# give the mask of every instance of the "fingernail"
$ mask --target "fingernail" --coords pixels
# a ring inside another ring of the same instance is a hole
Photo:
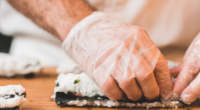
[[[170,98],[172,97],[173,93],[169,93],[168,95],[163,95],[161,100],[163,101],[172,100]]]
[[[180,95],[177,93],[173,93],[173,94],[172,98],[176,100],[179,100],[180,99]]]
[[[192,103],[189,102],[191,98],[189,94],[184,94],[182,95],[181,96],[179,100],[185,103],[185,104],[189,104],[188,105]]]

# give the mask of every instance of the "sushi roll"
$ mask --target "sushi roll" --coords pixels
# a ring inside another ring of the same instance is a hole
[[[67,74],[68,73],[72,73],[77,74],[82,73],[82,70],[78,64],[71,59],[70,58],[66,58],[66,59],[59,63],[58,68],[55,70],[59,73],[63,73]]]
[[[55,99],[55,101],[58,106],[92,106],[113,107],[120,107],[141,108],[150,108],[163,107],[177,108],[183,105],[183,103],[179,101],[171,101],[173,100],[163,102],[160,100],[161,101],[150,102],[146,100],[136,101],[138,102],[130,101],[131,100],[125,101],[112,101],[101,92],[100,89],[93,80],[88,77],[86,73],[83,72],[79,74],[74,70],[81,70],[81,69],[78,65],[73,62],[69,62],[65,61],[66,62],[63,62],[58,66],[57,71],[60,75],[58,77],[56,81],[56,86],[54,89],[54,95],[51,97]],[[173,61],[168,61],[168,65],[169,69],[173,68],[179,65],[177,64],[179,63],[171,62]],[[176,78],[172,78],[173,83],[175,79]],[[71,66],[66,66],[69,65],[72,64]]]
[[[112,107],[121,107],[140,108],[147,108],[164,107],[177,108],[183,105],[181,102],[177,101],[169,101],[163,102],[161,101],[151,102],[144,100],[138,101],[140,102],[135,102],[130,100],[124,101],[113,101],[106,97],[100,90],[100,89],[93,80],[88,77],[86,73],[82,72],[84,73],[78,74],[69,73],[67,74],[60,74],[57,79],[56,82],[57,86],[54,89],[54,95],[51,97],[54,98],[58,106],[67,106],[65,105],[72,106],[93,106]]]
[[[11,77],[19,75],[21,75],[29,77],[29,76],[33,76],[34,75],[30,73],[37,73],[41,70],[41,66],[39,61],[33,58],[26,57],[14,56],[9,55],[4,53],[0,53],[0,77]]]
[[[22,104],[26,101],[28,101],[24,98],[26,97],[26,92],[25,88],[24,88],[20,85],[8,85],[6,86],[0,86],[0,110],[18,110]]]

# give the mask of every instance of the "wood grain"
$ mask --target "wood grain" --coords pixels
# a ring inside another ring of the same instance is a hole
[[[24,77],[12,78],[0,78],[0,86],[4,85],[13,84],[20,84],[27,89],[27,97],[28,101],[23,104],[21,110],[81,110],[103,110],[101,109],[110,110],[130,110],[130,108],[111,108],[93,107],[58,107],[54,101],[54,100],[50,98],[53,94],[53,90],[56,84],[55,83],[56,77],[57,79],[57,74],[55,71],[55,67],[50,67],[48,68],[43,68],[41,72],[33,78],[29,79],[23,78]],[[192,104],[188,106],[185,106],[175,110],[200,110],[199,103],[199,99]],[[175,61],[179,61],[182,59],[183,55],[181,53],[180,55],[176,53],[176,55],[165,55],[165,57],[170,58],[174,58],[170,60],[176,59],[175,60]],[[164,108],[160,108],[156,109],[151,109],[154,110],[174,110],[176,109]],[[145,109],[139,109],[142,110],[147,110]]]

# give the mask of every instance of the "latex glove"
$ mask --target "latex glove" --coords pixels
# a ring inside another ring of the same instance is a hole
[[[172,75],[172,76],[177,77],[177,78],[174,85],[173,92],[174,93],[173,98],[175,99],[179,99],[186,103],[190,103],[194,101],[198,98],[199,98],[200,94],[200,73],[199,75],[200,69],[200,33],[199,33],[194,40],[188,49],[183,59],[183,60],[179,66],[171,70],[170,71]]]
[[[94,13],[85,18],[74,27],[70,32],[68,36],[63,43],[63,47],[67,54],[79,64],[82,68],[97,84],[100,88],[103,93],[112,100],[126,99],[127,98],[134,101],[139,100],[143,95],[147,100],[152,100],[156,98],[161,94],[162,97],[165,98],[172,92],[172,84],[170,78],[167,62],[163,56],[160,51],[154,44],[145,31],[145,30],[135,26],[121,22],[103,13],[99,12],[94,12]]]

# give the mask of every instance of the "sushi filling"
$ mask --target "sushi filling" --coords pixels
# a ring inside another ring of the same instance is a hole
[[[18,96],[23,96],[25,98],[26,97],[26,93],[25,92],[21,94],[17,93],[8,95],[0,96],[1,97],[5,99],[15,98],[16,94]]]

